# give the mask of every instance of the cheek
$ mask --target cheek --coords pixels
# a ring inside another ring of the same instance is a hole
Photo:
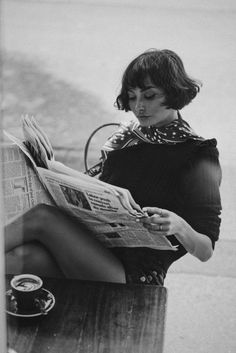
[[[162,102],[153,102],[153,104],[150,104],[149,108],[154,112],[157,111],[155,112],[159,111],[163,111],[165,108],[162,104]]]
[[[159,104],[156,102],[150,102],[150,103],[148,107],[148,112],[151,114],[155,114],[156,111],[157,113],[160,109],[160,104]]]
[[[133,101],[129,101],[129,103],[128,104],[131,111],[134,112],[135,108],[135,102]]]

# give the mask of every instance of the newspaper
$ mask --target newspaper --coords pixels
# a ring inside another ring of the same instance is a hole
[[[5,132],[8,137],[14,144],[4,148],[3,161],[4,178],[3,179],[6,221],[9,222],[32,207],[40,203],[53,204],[75,217],[89,228],[97,239],[107,247],[148,247],[163,250],[177,250],[171,244],[166,237],[160,237],[155,231],[150,232],[141,223],[136,221],[137,217],[145,216],[139,205],[135,201],[128,190],[114,186],[70,168],[55,160],[52,147],[46,135],[37,124],[33,117],[26,116],[22,118],[25,142]]]
[[[45,189],[45,188],[39,180],[38,176],[29,160],[16,144],[7,144],[2,146],[1,165],[2,163],[2,178],[4,202],[4,210],[5,224],[11,223],[14,219],[39,203],[43,203],[51,205],[55,205],[55,204],[49,193]]]

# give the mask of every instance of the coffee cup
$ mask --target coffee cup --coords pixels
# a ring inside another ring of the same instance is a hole
[[[36,307],[37,301],[37,297],[38,297],[42,287],[43,283],[42,279],[39,277],[35,275],[31,274],[20,274],[22,275],[17,275],[12,278],[10,283],[12,291],[12,295],[16,301],[18,310],[28,311],[32,310]]]

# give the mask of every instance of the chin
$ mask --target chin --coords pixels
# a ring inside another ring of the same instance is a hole
[[[138,119],[139,123],[142,127],[147,127],[151,125],[151,122],[148,120],[142,120]]]

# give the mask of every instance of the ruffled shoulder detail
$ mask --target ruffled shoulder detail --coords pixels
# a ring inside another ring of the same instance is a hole
[[[191,147],[189,148],[188,152],[187,165],[191,165],[195,163],[200,160],[210,160],[220,165],[219,162],[219,152],[217,146],[217,141],[214,137],[210,139],[206,139],[201,141],[199,140],[193,140],[189,141]]]
[[[194,140],[196,145],[203,147],[207,147],[205,146],[212,147],[217,147],[217,142],[216,138],[211,138],[211,139],[195,140]]]

